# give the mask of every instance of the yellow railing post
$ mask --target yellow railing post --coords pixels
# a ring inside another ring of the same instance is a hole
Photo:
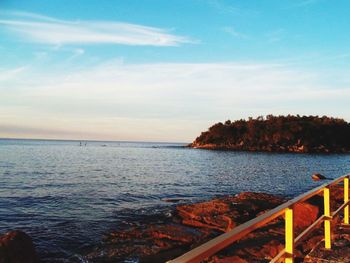
[[[288,207],[290,208],[286,208],[285,213],[285,253],[286,251],[285,263],[293,263],[294,261],[294,234],[293,223],[294,219],[293,212],[293,207]]]
[[[331,229],[330,221],[331,217],[330,208],[330,191],[329,187],[325,187],[324,190],[324,215],[326,218],[324,222],[324,226],[325,244],[325,248],[327,249],[331,249]]]
[[[348,202],[349,198],[349,177],[345,177],[344,180],[344,203]],[[349,224],[349,207],[347,204],[344,209],[344,224]]]
[[[338,178],[327,184],[322,185],[299,196],[249,221],[244,223],[225,233],[207,242],[175,259],[167,262],[171,263],[181,263],[200,262],[220,251],[224,248],[246,236],[253,231],[265,225],[275,219],[285,214],[285,249],[279,252],[270,262],[279,262],[283,259],[288,263],[294,263],[294,246],[300,243],[303,238],[307,236],[324,221],[325,249],[331,249],[331,220],[340,212],[344,211],[344,222],[349,224],[350,204],[346,204],[350,201],[350,191],[349,187],[350,183],[350,174]],[[314,196],[318,195],[323,192],[324,199],[324,215],[320,217],[303,231],[294,240],[294,214],[293,216],[294,205],[305,201]],[[330,199],[330,186],[337,185],[342,182],[344,182],[344,203],[334,211],[331,214]]]

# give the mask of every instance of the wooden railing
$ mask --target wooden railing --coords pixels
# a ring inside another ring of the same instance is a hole
[[[331,249],[331,229],[330,225],[331,221],[340,211],[344,210],[344,224],[349,224],[349,175],[345,175],[332,181],[331,182],[320,186],[284,203],[277,207],[251,220],[236,227],[230,231],[223,234],[173,260],[167,262],[170,263],[189,263],[200,262],[235,242],[248,234],[278,217],[284,214],[285,216],[285,248],[274,258],[270,262],[274,263],[283,261],[287,263],[294,263],[294,247],[305,237],[320,224],[324,221],[324,245],[326,249]],[[295,204],[302,202],[323,192],[324,202],[324,214],[320,217],[295,238],[294,237],[294,230],[293,223],[294,219],[293,212]],[[331,213],[330,204],[330,186],[338,184],[343,181],[344,187],[344,202],[338,209]]]

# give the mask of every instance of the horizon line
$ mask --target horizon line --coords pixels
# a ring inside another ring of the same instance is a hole
[[[191,142],[180,142],[160,141],[151,141],[131,140],[110,140],[90,139],[68,139],[40,138],[28,138],[8,137],[0,137],[0,140],[25,140],[44,141],[64,141],[91,142],[110,142],[137,143],[173,143],[184,144],[188,144]]]

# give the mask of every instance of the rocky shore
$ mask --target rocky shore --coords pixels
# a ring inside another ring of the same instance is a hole
[[[135,222],[117,230],[106,234],[101,243],[83,257],[89,262],[145,262],[160,263],[177,257],[205,242],[241,224],[262,214],[286,201],[283,197],[276,196],[264,193],[248,192],[243,192],[237,195],[217,198],[204,202],[181,204],[175,206],[171,216],[155,214],[146,218],[141,222]],[[253,262],[267,262],[277,255],[284,247],[284,218],[280,217],[236,242],[206,261],[213,263],[236,262],[240,263]],[[38,259],[34,246],[30,237],[21,231],[12,231],[0,237],[0,263],[37,263]],[[315,258],[331,258],[335,256],[326,251],[322,250],[323,228],[319,227],[296,247],[296,262],[317,262]],[[323,212],[323,196],[320,194],[303,203],[297,204],[294,211],[295,215],[295,232],[296,236],[316,220]],[[337,256],[348,260],[343,262],[350,262],[345,248],[350,242],[350,230],[339,229],[339,218],[332,221],[334,232],[333,238],[340,238],[335,244]],[[331,189],[331,207],[333,212],[343,201],[343,187],[334,185]]]
[[[146,221],[140,224],[136,224],[125,229],[111,232],[104,237],[103,243],[86,256],[86,259],[96,262],[122,262],[126,260],[138,260],[138,262],[163,262],[172,259],[225,232],[285,202],[285,198],[263,193],[243,192],[235,196],[227,196],[200,203],[177,205],[171,217],[157,217],[150,221]],[[207,262],[267,262],[275,256],[283,249],[284,239],[284,218],[279,218],[249,235],[207,260]],[[318,195],[303,203],[295,205],[295,230],[297,235],[319,217],[323,212],[323,197]],[[323,233],[321,228],[312,233],[309,238],[296,247],[297,261],[303,262],[308,253],[323,239]],[[331,190],[333,196],[331,205],[334,210],[343,201],[343,192],[341,187],[335,187]]]
[[[11,231],[3,235],[0,235],[0,263],[37,263],[39,262],[34,245],[31,238],[26,233],[16,230],[18,231]]]
[[[266,152],[289,153],[350,153],[349,149],[342,147],[335,148],[329,149],[323,145],[313,146],[306,146],[302,144],[288,145],[269,144],[265,145],[255,146],[250,145],[246,145],[242,142],[235,144],[220,144],[204,143],[195,141],[187,146],[190,148],[198,149],[217,150],[242,151],[257,152]]]

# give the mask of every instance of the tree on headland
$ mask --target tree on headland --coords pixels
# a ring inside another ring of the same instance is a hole
[[[305,116],[293,115],[281,116],[267,115],[266,117],[260,116],[256,118],[251,117],[246,120],[240,120],[234,121],[228,120],[223,123],[219,122],[210,127],[208,131],[202,132],[190,146],[196,148],[219,149],[235,150],[256,151],[299,152],[322,152],[326,153],[337,152],[350,152],[350,124],[342,119],[323,116]]]

